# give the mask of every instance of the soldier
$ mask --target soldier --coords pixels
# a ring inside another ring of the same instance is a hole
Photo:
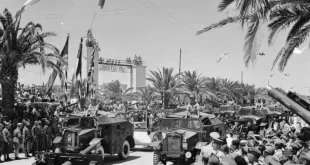
[[[9,156],[9,148],[12,140],[11,138],[11,134],[9,130],[11,128],[11,124],[10,123],[6,123],[6,125],[4,129],[3,128],[2,133],[4,140],[4,151],[3,149],[4,157],[4,161],[11,161],[10,157]]]
[[[38,121],[35,121],[34,125],[31,130],[32,138],[33,138],[32,147],[32,155],[34,156],[36,151],[38,151],[39,145],[39,139],[38,134],[39,136],[39,132],[38,123],[39,125]]]
[[[22,133],[23,137],[23,143],[24,147],[23,147],[25,155],[25,157],[31,157],[29,156],[30,148],[31,134],[28,128],[26,127],[30,125],[29,122],[25,121]]]
[[[38,124],[38,148],[39,146],[38,150],[41,151],[44,149],[44,135],[43,137],[44,131],[42,125],[42,123],[39,119]]]
[[[2,131],[4,127],[0,122],[0,162],[2,162],[1,159],[3,150],[4,142],[5,142],[2,134]]]
[[[195,97],[192,93],[190,96],[190,98],[191,102],[188,104],[187,109],[187,116],[193,118],[199,118],[200,114],[199,110],[200,108],[198,103],[196,103]]]
[[[45,147],[44,147],[46,152],[50,150],[51,149],[52,139],[53,139],[52,130],[50,126],[50,123],[46,118],[45,122],[46,124],[43,129],[44,130],[44,134],[45,138],[44,138],[45,140],[45,144],[44,142]]]
[[[21,144],[22,140],[22,125],[23,127],[22,123],[18,123],[17,126],[18,127],[14,130],[13,135],[14,138],[13,139],[15,151],[15,160],[21,159],[18,156],[20,148],[20,146],[22,143]]]

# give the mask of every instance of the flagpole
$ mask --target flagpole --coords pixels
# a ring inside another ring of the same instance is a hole
[[[95,12],[95,13],[92,20],[90,28],[91,30],[96,16],[96,14],[97,12]]]

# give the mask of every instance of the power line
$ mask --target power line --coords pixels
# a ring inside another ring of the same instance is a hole
[[[181,24],[183,23],[180,23],[181,21],[176,18],[176,17],[171,14],[170,14],[166,11],[160,7],[153,3],[149,2],[149,4],[160,10],[164,13],[169,17],[171,18],[177,22],[178,22]],[[193,30],[194,32],[197,30],[192,29],[189,25],[185,24],[187,27],[188,28],[190,29],[188,30]]]
[[[169,19],[165,18],[167,17],[162,17],[157,11],[148,6],[144,3],[138,0],[135,1],[142,5],[146,7],[148,9],[155,13],[156,15],[157,16],[162,19],[164,19],[170,23],[176,26],[184,31],[186,29],[184,29],[179,25],[173,22]]]

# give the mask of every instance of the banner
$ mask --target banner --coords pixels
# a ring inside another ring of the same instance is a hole
[[[131,66],[122,66],[114,65],[102,64],[98,64],[98,69],[99,71],[114,72],[129,73],[131,72]]]

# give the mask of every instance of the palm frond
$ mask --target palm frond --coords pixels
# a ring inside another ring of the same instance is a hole
[[[219,5],[218,7],[218,11],[221,12],[225,10],[228,6],[232,4],[235,0],[222,0]]]
[[[196,34],[196,35],[200,35],[201,34],[209,31],[216,28],[219,28],[228,24],[241,22],[242,21],[246,21],[250,19],[251,19],[252,15],[248,15],[244,16],[240,15],[239,16],[229,17],[217,23],[216,23],[204,28],[205,29],[199,30]]]
[[[295,48],[301,45],[305,41],[309,34],[310,30],[310,25],[307,25],[299,30],[294,37],[291,37],[291,38],[280,51],[277,56],[273,64],[272,69],[274,68],[274,67],[277,63],[280,58],[281,58],[280,62],[278,67],[279,71],[283,71],[286,66],[288,61],[292,54]]]
[[[264,34],[260,33],[260,30],[262,30],[260,24],[262,23],[260,19],[259,19],[257,15],[256,17],[252,17],[252,18],[249,23],[249,27],[245,38],[244,50],[245,54],[243,58],[244,58],[245,65],[248,66],[251,61],[254,64],[256,60],[256,57],[258,53],[261,43],[262,35]]]

